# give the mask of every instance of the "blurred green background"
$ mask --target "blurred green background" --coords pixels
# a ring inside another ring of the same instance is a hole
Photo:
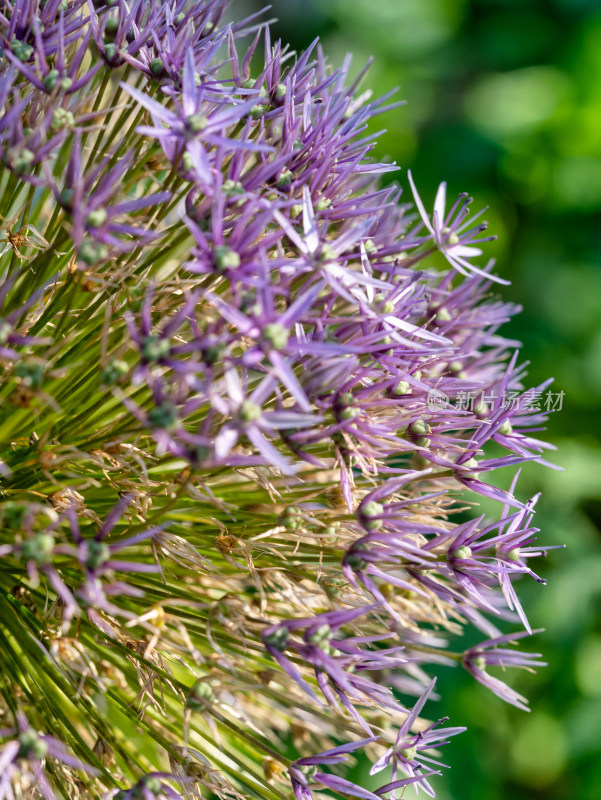
[[[538,565],[549,585],[521,584],[524,600],[532,625],[548,629],[529,648],[542,651],[550,666],[535,676],[525,673],[509,676],[510,683],[529,696],[533,710],[529,715],[507,706],[457,669],[440,674],[439,687],[450,722],[470,729],[445,749],[444,759],[454,767],[435,783],[439,800],[600,800],[601,790],[601,420],[601,0],[272,0],[275,33],[300,51],[318,34],[331,61],[337,66],[351,50],[357,72],[371,54],[376,60],[364,84],[380,95],[397,85],[408,104],[375,121],[389,130],[379,138],[378,157],[388,155],[403,168],[396,177],[407,190],[406,169],[410,167],[429,208],[439,182],[447,179],[451,195],[465,190],[474,196],[474,210],[489,203],[490,230],[500,237],[488,249],[498,260],[498,273],[513,280],[503,296],[524,306],[523,314],[504,329],[506,334],[524,341],[523,357],[531,361],[531,386],[554,375],[556,391],[565,390],[564,408],[550,419],[548,438],[559,447],[554,461],[566,469],[560,474],[537,466],[523,470],[522,498],[542,489],[537,518],[545,544],[568,544]],[[253,0],[232,0],[235,15],[263,6]]]

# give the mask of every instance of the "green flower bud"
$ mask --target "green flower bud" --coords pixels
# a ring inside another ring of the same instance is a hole
[[[375,501],[369,501],[361,507],[361,514],[366,518],[371,518],[379,516],[384,513],[384,509],[383,505]]]
[[[305,777],[310,778],[314,777],[318,770],[318,767],[315,765],[301,765],[299,768],[302,773]]]
[[[474,458],[470,458],[465,462],[461,465],[464,469],[463,476],[466,477],[477,479],[478,475],[478,471],[474,471],[478,466],[478,461]]]
[[[323,211],[332,206],[331,200],[328,198],[321,198],[316,202],[314,207],[316,211]]]
[[[168,355],[170,351],[170,344],[168,340],[164,339],[157,335],[149,335],[144,338],[142,345],[142,351],[145,359],[149,362],[157,362]]]
[[[220,245],[215,248],[215,260],[216,266],[219,271],[234,270],[238,268],[241,262],[240,255],[235,251],[224,245]]]
[[[279,188],[286,188],[290,186],[293,180],[294,176],[292,172],[287,169],[283,169],[275,185]]]
[[[353,570],[358,571],[362,571],[367,567],[367,563],[359,554],[355,553],[349,553],[346,558],[347,563]]]
[[[475,405],[473,410],[477,417],[482,418],[486,418],[488,415],[490,410],[488,404],[480,401]]]
[[[209,704],[215,700],[215,695],[211,686],[207,681],[200,679],[193,686],[188,694],[187,703],[187,707],[195,711],[204,709]]]
[[[327,262],[336,261],[337,256],[333,248],[327,243],[323,243],[321,250],[321,262]]]
[[[184,172],[191,172],[194,168],[194,163],[193,158],[189,152],[184,152],[182,159],[182,163]]]
[[[114,16],[107,19],[104,31],[104,35],[105,41],[110,40],[112,41],[115,37],[119,28],[120,21],[118,16]]]
[[[503,553],[506,560],[515,561],[519,561],[521,554],[520,549],[521,548],[517,547]]]
[[[102,207],[92,210],[88,215],[86,221],[87,224],[92,227],[99,227],[103,225],[106,221],[108,216],[107,211]]]
[[[75,121],[74,116],[71,112],[61,107],[55,109],[53,115],[50,129],[56,132],[65,129],[69,129],[73,127]]]
[[[287,506],[282,515],[280,522],[288,531],[295,531],[299,529],[303,526],[303,519],[299,510],[293,506]]]
[[[149,791],[156,796],[161,792],[162,786],[160,779],[154,776],[150,776],[145,779],[144,784],[144,788]]]
[[[173,428],[176,426],[178,419],[177,409],[174,405],[168,402],[165,402],[160,405],[153,408],[148,412],[148,420],[152,427],[168,430]]]
[[[454,245],[459,243],[459,237],[447,227],[444,227],[441,232],[446,236],[446,240],[449,245]]]
[[[100,567],[110,559],[110,551],[109,547],[105,542],[93,540],[87,541],[87,555],[86,564],[90,569],[94,569]]]
[[[66,76],[61,80],[61,88],[63,91],[67,91],[71,88],[73,84],[73,80],[70,77]]]
[[[37,533],[31,538],[24,541],[22,545],[22,552],[23,558],[27,561],[34,561],[40,566],[50,563],[52,559],[53,550],[55,543],[53,536],[43,533]]]
[[[289,337],[289,331],[284,326],[279,323],[271,323],[266,325],[265,325],[262,331],[262,338],[266,341],[273,347],[277,349],[282,349],[287,345]]]
[[[240,411],[240,418],[245,423],[255,422],[260,419],[262,412],[261,406],[247,399],[243,401]]]
[[[59,71],[55,69],[51,69],[48,73],[43,79],[42,82],[45,89],[50,92],[54,89],[60,75]]]
[[[44,367],[42,364],[32,362],[22,361],[15,365],[14,374],[21,379],[22,383],[29,388],[35,389],[39,389],[43,382],[45,372]]]
[[[74,193],[73,189],[66,188],[61,191],[59,198],[59,202],[63,207],[70,208],[73,199]]]
[[[13,332],[13,326],[5,320],[0,320],[0,344],[2,345],[6,344],[10,336]]]
[[[268,107],[262,104],[258,104],[251,107],[250,114],[254,119],[258,119],[265,114],[268,109]]]
[[[509,419],[506,419],[499,428],[497,432],[503,435],[510,435],[513,430],[512,425]]]
[[[104,368],[101,373],[101,382],[105,385],[109,386],[117,384],[129,371],[129,365],[123,360],[116,359],[109,362]]]
[[[392,392],[395,396],[399,396],[406,395],[411,393],[411,385],[406,381],[399,381],[395,387],[394,387]]]
[[[275,96],[277,100],[281,100],[286,96],[287,90],[285,84],[279,83],[276,88]]]
[[[466,545],[463,545],[456,549],[457,550],[452,551],[451,556],[456,559],[467,559],[472,557],[472,551],[470,547]]]
[[[406,761],[412,762],[416,759],[417,751],[417,746],[400,750],[400,754]]]
[[[8,158],[8,163],[15,172],[20,175],[29,171],[35,158],[34,153],[26,148],[20,148],[16,147],[9,151]]]
[[[331,637],[332,633],[331,627],[327,624],[320,625],[317,630],[312,633],[309,638],[309,642],[314,645],[319,646],[328,643]]]
[[[105,56],[107,61],[111,62],[115,60],[118,52],[115,44],[109,42],[105,44]]]
[[[472,659],[471,660],[471,664],[477,669],[482,671],[486,671],[486,667],[487,665],[485,657],[480,655]]]
[[[226,345],[222,343],[217,343],[206,348],[203,352],[203,357],[206,364],[212,365],[220,361],[223,355],[227,349]]]
[[[163,73],[164,69],[164,64],[162,58],[156,57],[150,61],[149,67],[151,72],[153,76],[158,77]]]
[[[231,179],[227,179],[223,184],[223,190],[227,197],[244,194],[245,190],[243,186],[240,182],[235,181]]]
[[[87,240],[82,243],[79,250],[79,256],[83,262],[91,266],[108,259],[109,253],[107,246],[102,243]]]
[[[383,520],[378,518],[384,511],[383,505],[374,501],[369,501],[359,509],[364,526],[369,530],[379,530],[384,525]]]
[[[443,306],[442,306],[436,310],[435,316],[435,320],[440,323],[449,322],[452,318],[450,312]]]
[[[44,758],[48,750],[48,744],[41,738],[37,732],[32,729],[28,729],[18,736],[20,745],[17,757],[26,759],[31,758],[38,760]]]
[[[256,81],[253,78],[249,78],[244,80],[241,82],[241,88],[247,89],[251,89],[255,88]]]
[[[32,46],[27,43],[20,41],[14,38],[11,43],[12,51],[16,58],[23,62],[27,61],[32,57],[34,50]]]
[[[289,632],[286,627],[282,626],[273,631],[272,633],[265,637],[264,642],[269,646],[281,652],[285,651],[289,638]]]
[[[418,419],[411,424],[408,429],[410,434],[417,436],[423,436],[426,434],[430,433],[431,429],[429,425],[426,421],[422,419]]]
[[[196,113],[187,117],[186,122],[188,128],[191,132],[195,134],[199,133],[205,129],[208,125],[208,121],[204,115]]]

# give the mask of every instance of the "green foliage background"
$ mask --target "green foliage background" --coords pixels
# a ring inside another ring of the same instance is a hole
[[[446,748],[444,757],[454,768],[436,783],[439,800],[598,800],[601,783],[601,449],[601,132],[601,4],[596,0],[271,0],[275,34],[301,50],[318,34],[331,61],[337,66],[351,50],[357,72],[371,54],[376,58],[364,85],[381,94],[398,85],[407,104],[379,119],[388,132],[379,137],[378,155],[387,154],[403,168],[398,178],[408,192],[405,169],[410,168],[430,208],[439,181],[447,179],[451,196],[465,190],[474,196],[474,211],[489,203],[490,230],[500,237],[486,251],[498,259],[498,273],[513,280],[503,296],[524,306],[524,311],[504,331],[523,341],[533,386],[551,375],[556,378],[555,391],[565,391],[563,409],[552,417],[547,437],[559,447],[554,461],[566,470],[562,474],[536,466],[524,471],[523,496],[542,490],[537,519],[545,544],[568,544],[538,565],[549,585],[521,585],[532,626],[547,628],[530,649],[542,650],[550,666],[534,677],[525,673],[515,687],[529,696],[533,710],[529,715],[507,706],[459,671],[449,670],[438,679],[444,701],[439,712],[451,715],[451,725],[468,725],[469,731]],[[233,0],[234,14],[263,6],[253,0]]]

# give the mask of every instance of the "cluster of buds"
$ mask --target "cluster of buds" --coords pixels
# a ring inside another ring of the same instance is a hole
[[[460,664],[504,700],[525,709],[527,700],[488,670],[538,665],[538,656],[505,645],[533,632],[514,586],[525,575],[543,583],[529,562],[549,549],[536,543],[535,498],[520,498],[515,477],[507,490],[496,486],[496,470],[543,459],[549,445],[537,437],[546,415],[531,401],[549,386],[526,387],[517,344],[497,331],[519,309],[494,297],[494,264],[478,262],[488,237],[464,194],[448,209],[444,182],[429,215],[409,174],[414,206],[401,201],[401,186],[378,182],[397,166],[376,161],[367,122],[395,105],[387,95],[376,100],[346,79],[350,64],[332,70],[317,42],[298,57],[272,38],[260,15],[227,23],[225,0],[17,0],[0,4],[0,211],[4,248],[0,254],[0,705],[0,800],[19,797],[168,800],[217,796],[225,800],[311,800],[322,789],[369,800],[395,797],[407,785],[433,796],[432,778],[443,765],[431,753],[460,731],[420,717],[434,686],[433,667]],[[373,762],[372,775],[390,768],[390,780],[371,792],[336,773],[360,749]],[[456,643],[468,624],[483,632],[483,644],[463,651]],[[466,396],[493,398],[469,408],[455,401]],[[453,516],[484,502],[488,513]],[[512,392],[511,407],[496,400]]]

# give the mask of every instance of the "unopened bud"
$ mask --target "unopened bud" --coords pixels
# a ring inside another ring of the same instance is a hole
[[[497,432],[502,435],[510,435],[513,430],[512,425],[509,419],[505,419],[502,423]]]
[[[208,121],[204,115],[200,114],[194,114],[187,117],[186,123],[189,130],[194,134],[199,133],[205,129],[208,125]]]
[[[294,176],[292,172],[288,169],[284,169],[280,174],[276,182],[276,186],[279,188],[285,188],[289,187],[293,180]]]
[[[48,746],[45,740],[40,737],[34,729],[29,729],[19,734],[19,740],[20,746],[17,756],[20,758],[33,758],[39,760],[44,758],[48,750]]]
[[[411,385],[406,381],[399,381],[393,389],[392,392],[395,396],[399,396],[406,395],[411,393]]]
[[[60,75],[59,71],[55,69],[51,69],[42,80],[43,85],[46,90],[50,92],[55,88],[57,82]]]
[[[220,245],[215,248],[215,260],[216,266],[219,271],[234,270],[238,268],[241,262],[240,255],[235,251],[224,245]]]
[[[116,359],[109,362],[104,368],[101,373],[101,382],[106,385],[110,386],[115,384],[129,372],[129,365],[123,360]]]
[[[197,680],[188,695],[186,706],[192,710],[202,710],[216,698],[213,690],[209,683],[203,680]]]
[[[145,359],[149,362],[157,362],[168,355],[170,350],[170,344],[168,340],[156,335],[150,335],[145,337],[142,344],[142,351]]]
[[[93,570],[103,565],[110,559],[110,551],[109,547],[105,542],[93,540],[87,541],[87,551],[86,566]]]
[[[55,544],[55,540],[50,534],[38,533],[33,538],[25,540],[22,545],[22,553],[25,560],[29,561],[33,561],[40,565],[48,564],[52,559],[53,549]]]
[[[285,627],[280,627],[264,637],[265,644],[274,649],[283,652],[286,648],[289,638],[289,630]]]
[[[109,255],[108,248],[102,243],[90,241],[84,241],[80,247],[79,252],[80,259],[85,263],[91,266],[107,259]]]
[[[408,429],[410,433],[416,436],[420,437],[430,433],[431,429],[429,425],[424,419],[419,419],[410,424],[409,429]]]
[[[326,643],[330,640],[332,633],[331,627],[327,624],[320,625],[308,638],[308,642],[318,647]]]
[[[178,420],[177,409],[170,402],[165,402],[160,405],[153,408],[148,412],[148,421],[152,427],[167,430],[174,428]]]
[[[87,217],[86,222],[89,226],[94,227],[99,227],[103,225],[106,221],[108,216],[107,211],[102,207],[100,207],[91,211],[90,211]]]
[[[262,333],[263,338],[273,347],[277,349],[282,349],[287,345],[289,337],[289,331],[284,326],[279,323],[271,323],[264,326]]]
[[[16,40],[18,39],[13,39],[11,43],[12,51],[16,58],[23,62],[27,61],[32,57],[33,53],[33,47],[27,43]]]

